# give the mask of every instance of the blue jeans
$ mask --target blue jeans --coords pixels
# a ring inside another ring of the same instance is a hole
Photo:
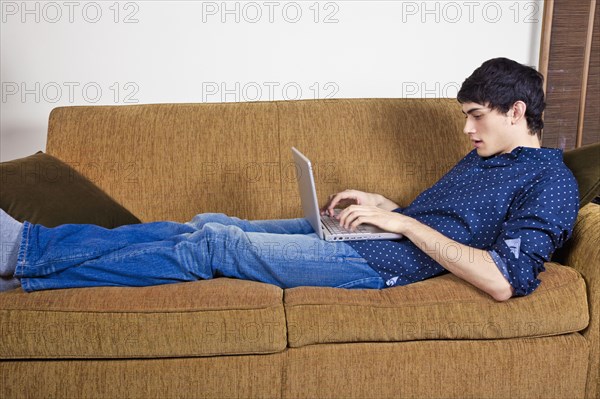
[[[160,222],[122,226],[111,230],[93,225],[65,225],[49,228],[25,222],[15,276],[20,279],[25,291],[96,286],[146,286],[208,279],[221,276],[269,283],[284,288],[300,286],[321,286],[347,288],[384,288],[384,281],[352,247],[342,242],[327,242],[319,239],[308,222],[303,219],[248,221],[220,214],[199,214],[188,223]]]

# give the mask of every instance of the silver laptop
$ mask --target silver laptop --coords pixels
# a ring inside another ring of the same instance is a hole
[[[355,232],[340,226],[339,221],[333,217],[325,215],[321,215],[318,203],[315,186],[313,172],[310,160],[294,147],[291,148],[296,166],[297,178],[300,195],[304,216],[310,223],[314,230],[320,238],[329,241],[368,240],[399,239],[404,237],[400,234],[387,232],[373,225],[364,224],[359,226]]]

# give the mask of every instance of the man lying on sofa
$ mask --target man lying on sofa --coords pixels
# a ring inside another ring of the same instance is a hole
[[[543,126],[542,115],[544,108],[543,77],[534,69],[504,58],[486,61],[466,79],[457,95],[466,119],[464,130],[475,148],[439,181],[404,208],[378,194],[349,190],[332,195],[322,211],[332,215],[335,205],[349,205],[338,216],[341,225],[353,229],[364,223],[405,235],[401,240],[330,242],[319,240],[306,219],[248,221],[219,214],[199,214],[188,223],[160,222],[124,226],[108,229],[93,225],[63,225],[53,228],[18,222],[2,211],[0,217],[3,245],[0,266],[0,291],[22,286],[25,291],[94,286],[144,286],[206,279],[221,276],[265,282],[286,288],[304,285],[372,289],[409,284],[450,271],[502,302],[515,295],[528,295],[539,285],[538,274],[544,270],[543,264],[570,236],[578,212],[578,194],[576,181],[563,162],[561,150],[541,148],[538,136]],[[292,244],[298,255],[291,260],[286,251]]]

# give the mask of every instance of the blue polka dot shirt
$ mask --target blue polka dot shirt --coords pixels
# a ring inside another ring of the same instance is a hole
[[[434,185],[422,193],[407,207],[394,210],[417,220],[456,241],[471,247],[488,251],[495,263],[514,289],[516,295],[527,295],[537,288],[540,283],[537,277],[554,251],[570,237],[578,211],[578,190],[576,181],[562,160],[562,151],[557,149],[518,147],[511,152],[483,159],[473,150]],[[399,240],[369,241],[352,241],[348,242],[386,281],[387,286],[405,285],[445,273],[445,269],[407,239]]]

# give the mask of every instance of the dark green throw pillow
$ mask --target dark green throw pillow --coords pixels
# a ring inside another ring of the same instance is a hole
[[[122,206],[116,202],[92,182],[83,176],[67,164],[54,157],[41,152],[28,157],[11,161],[0,163],[0,207],[17,220],[52,227],[63,224],[93,224],[109,228],[113,228],[123,225],[140,223],[139,219]]]
[[[578,183],[580,199],[580,208],[587,204],[600,194],[600,143],[588,145],[572,150],[563,152],[563,158],[566,165],[573,173]]]

